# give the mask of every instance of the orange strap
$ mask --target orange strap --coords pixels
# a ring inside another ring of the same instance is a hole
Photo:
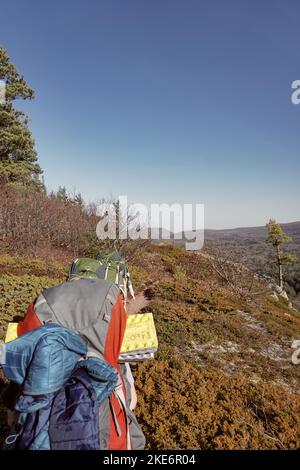
[[[34,310],[34,303],[31,303],[28,307],[27,311],[24,317],[24,320],[19,322],[18,325],[17,330],[18,336],[19,336],[29,331],[37,328],[41,326],[41,323],[38,318]]]
[[[106,339],[104,355],[104,359],[111,365],[116,368],[121,376],[118,360],[126,326],[126,314],[121,294],[120,294],[112,310],[110,323]],[[117,396],[113,393],[110,399],[110,404],[113,410],[110,414],[110,450],[127,450],[127,421],[125,412],[119,401]],[[126,391],[123,381],[122,384],[124,396],[126,396]],[[118,423],[114,423],[116,419]]]

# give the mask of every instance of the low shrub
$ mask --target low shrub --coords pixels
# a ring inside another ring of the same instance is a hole
[[[172,360],[140,364],[135,372],[139,400],[137,414],[148,440],[148,449],[204,449],[208,450],[233,449],[297,449],[300,445],[300,396],[287,391],[284,387],[277,387],[270,383],[251,384],[243,376],[229,377],[221,372],[213,371],[200,371],[181,358],[176,357]]]

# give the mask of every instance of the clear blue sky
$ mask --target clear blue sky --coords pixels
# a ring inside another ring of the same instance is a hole
[[[8,50],[13,61],[36,92],[35,102],[17,104],[28,112],[47,186],[50,190],[64,184],[68,189],[77,188],[87,200],[126,193],[132,202],[205,203],[206,226],[210,228],[261,225],[271,216],[282,222],[300,220],[299,206],[300,134],[300,106],[291,104],[291,82],[300,78],[299,46],[300,42],[300,5],[298,0],[66,0],[46,2],[35,0],[1,2],[0,44]]]

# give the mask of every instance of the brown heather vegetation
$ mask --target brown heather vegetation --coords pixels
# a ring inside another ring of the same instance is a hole
[[[218,275],[208,257],[171,246],[129,244],[126,249],[130,259],[130,268],[136,293],[146,289],[151,300],[146,309],[153,311],[159,339],[159,350],[154,361],[133,366],[138,394],[137,415],[146,435],[149,449],[293,449],[300,448],[300,367],[291,363],[292,339],[300,339],[300,316],[284,299],[271,297],[272,291],[263,282],[244,273],[233,285]],[[2,217],[5,223],[2,233],[2,253],[0,257],[0,339],[4,338],[8,321],[16,320],[23,315],[28,303],[45,287],[65,281],[68,266],[75,254],[95,254],[101,246],[94,238],[96,219],[74,203],[39,195],[39,205],[28,195],[25,203],[20,194],[14,210],[11,199],[1,199]],[[0,405],[1,439],[6,433],[4,410]],[[40,237],[32,235],[32,227],[36,227]],[[76,234],[71,233],[77,220]],[[38,213],[44,222],[37,221]],[[3,206],[7,212],[4,219]],[[3,377],[0,386],[4,386]],[[251,283],[251,293],[248,288]]]
[[[250,384],[243,374],[237,374],[233,379],[224,373],[211,370],[201,371],[182,358],[179,357],[173,360],[140,365],[136,383],[140,398],[139,411],[139,418],[143,423],[149,447],[153,449],[273,449],[299,449],[299,398],[293,394],[287,393],[285,387],[277,387],[270,383]]]
[[[300,337],[300,314],[288,306],[285,300],[274,301],[267,286],[256,280],[255,291],[260,294],[247,299],[236,296],[236,289],[230,290],[228,283],[216,275],[208,258],[176,248],[151,246],[139,258],[139,267],[147,267],[148,277],[152,283],[152,298],[150,307],[154,314],[160,343],[155,362],[136,365],[135,373],[139,399],[137,414],[147,436],[149,449],[295,449],[300,447],[300,369],[289,361],[292,353],[291,340]]]
[[[84,211],[81,205],[76,203],[76,200],[67,199],[63,200],[53,196],[47,197],[43,192],[35,192],[22,189],[17,190],[9,186],[1,186],[0,191],[0,230],[2,247],[3,251],[18,254],[25,254],[35,256],[42,255],[46,256],[58,249],[63,250],[76,256],[83,247],[85,239],[95,232],[96,218]]]

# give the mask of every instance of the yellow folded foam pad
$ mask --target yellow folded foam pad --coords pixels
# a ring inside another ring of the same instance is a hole
[[[128,315],[127,322],[125,332],[121,349],[121,353],[140,350],[145,349],[157,349],[158,345],[158,341],[154,322],[152,313],[145,313],[141,314]]]
[[[153,318],[153,314],[149,312],[149,313],[129,315],[127,318],[126,328],[121,349],[121,353],[146,349],[158,349],[158,342],[155,325]],[[17,329],[18,323],[9,322],[8,325],[5,340],[6,343],[12,341],[18,337]]]
[[[9,322],[8,325],[5,339],[5,343],[9,342],[17,338],[18,336],[17,329],[18,323]]]

